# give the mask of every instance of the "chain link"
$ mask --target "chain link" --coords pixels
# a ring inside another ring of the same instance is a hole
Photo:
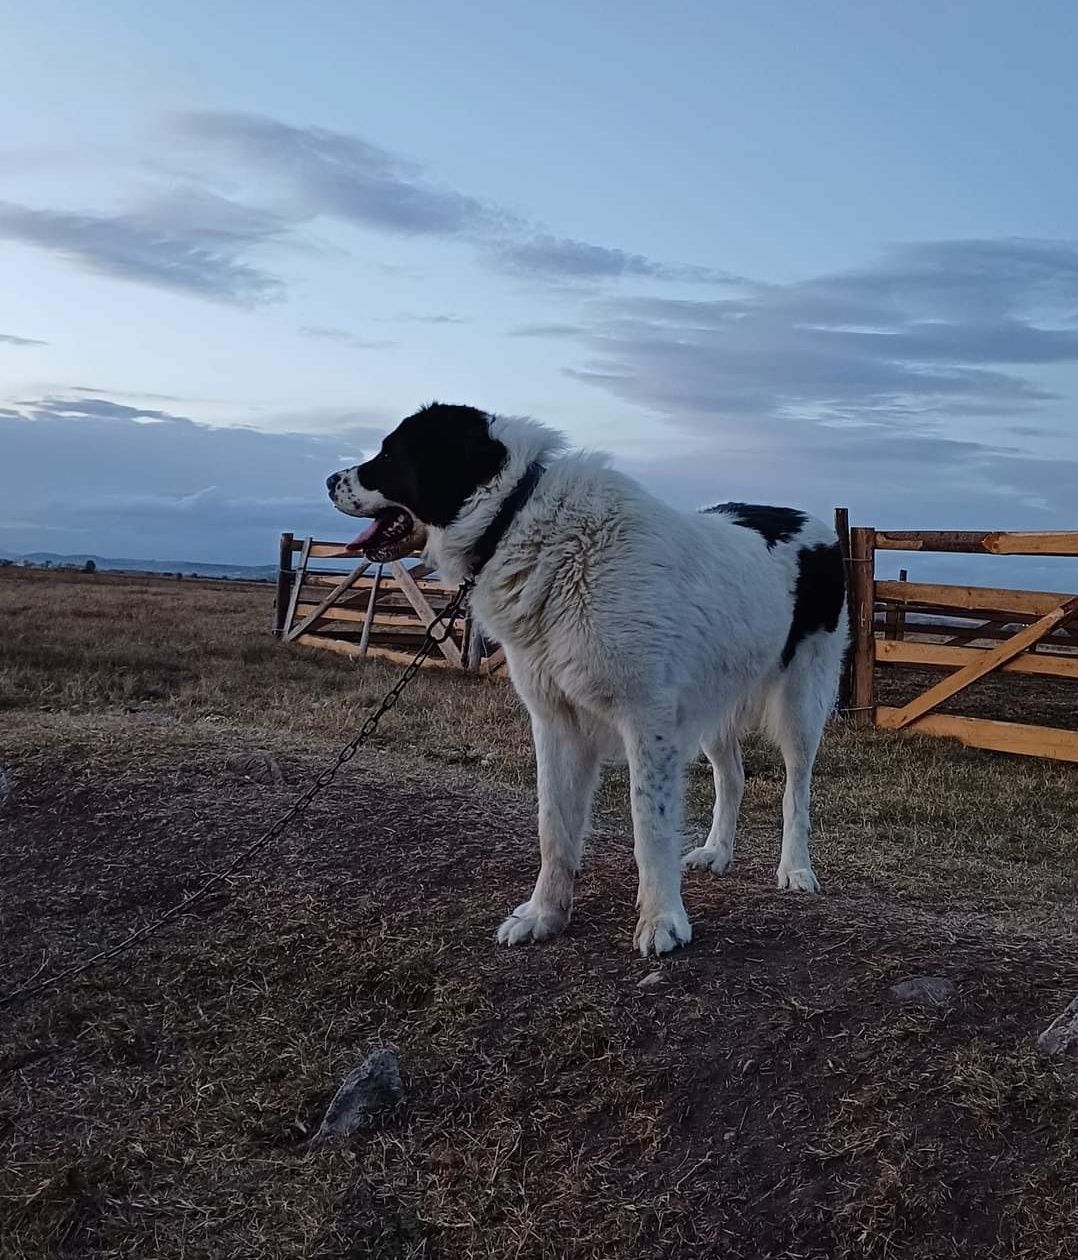
[[[200,900],[281,834],[285,828],[308,808],[316,796],[333,782],[341,768],[355,757],[360,747],[375,734],[383,717],[395,707],[400,697],[434,649],[448,639],[475,583],[470,579],[462,583],[451,601],[428,625],[422,642],[415,655],[383,698],[376,710],[367,717],[355,735],[342,746],[333,762],[324,768],[285,812],[268,828],[221,870],[210,877],[192,893],[162,916],[132,933],[114,946],[100,951],[82,963],[74,965],[36,983],[28,983],[0,998],[0,1009],[85,973],[97,964],[114,958],[137,941],[154,933]]]

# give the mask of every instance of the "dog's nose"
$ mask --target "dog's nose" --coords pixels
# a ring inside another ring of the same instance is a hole
[[[334,472],[327,478],[326,483],[327,488],[330,494],[334,492],[338,483],[342,476],[342,473],[338,472]]]

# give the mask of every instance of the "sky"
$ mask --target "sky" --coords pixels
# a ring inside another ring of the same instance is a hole
[[[12,1],[0,13],[0,549],[246,563],[272,563],[280,530],[338,539],[355,532],[325,501],[325,474],[364,456],[399,419],[432,398],[543,419],[585,449],[602,449],[664,499],[689,509],[728,499],[785,503],[883,528],[1065,529],[1078,523],[1078,165],[1071,158],[1078,115],[1078,7],[1065,0],[1024,7],[998,0],[783,0],[487,2],[171,3]],[[1053,562],[962,561],[973,580],[1048,585]],[[955,561],[915,557],[911,577],[952,572]]]

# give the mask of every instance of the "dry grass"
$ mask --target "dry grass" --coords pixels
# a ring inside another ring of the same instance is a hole
[[[1074,895],[1078,774],[1067,767],[973,753],[939,742],[832,733],[817,776],[817,854],[827,897],[791,899],[772,892],[781,769],[766,747],[750,745],[741,862],[731,878],[686,881],[695,945],[662,965],[663,985],[640,991],[635,982],[654,968],[631,955],[633,881],[621,773],[609,775],[573,928],[547,948],[498,952],[489,934],[535,872],[530,750],[523,718],[507,687],[434,674],[422,677],[378,742],[252,872],[165,932],[72,989],[0,1015],[0,1257],[338,1258],[653,1257],[1061,1257],[1074,1254],[1077,1070],[1038,1057],[1034,1035],[1078,988]],[[269,589],[4,572],[0,577],[0,762],[12,771],[17,793],[0,823],[0,991],[53,956],[85,952],[175,901],[196,877],[258,833],[393,674],[384,668],[281,647],[267,636]],[[301,1144],[343,1074],[375,1044],[399,1047],[408,1095],[398,1114],[346,1146],[306,1155]],[[945,1010],[895,1007],[886,987],[909,973],[950,976],[960,996]],[[234,754],[254,747],[278,756],[287,784],[255,785],[228,768]],[[692,826],[706,821],[708,776],[691,773]]]

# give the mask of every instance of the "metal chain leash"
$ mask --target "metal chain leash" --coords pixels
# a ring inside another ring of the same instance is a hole
[[[202,899],[214,888],[280,835],[289,824],[306,810],[317,795],[333,782],[341,768],[355,756],[359,749],[376,731],[383,717],[395,707],[400,697],[433,650],[448,639],[475,582],[470,579],[462,583],[452,600],[429,624],[419,649],[374,712],[369,715],[354,736],[344,744],[331,764],[323,768],[304,791],[276,821],[226,865],[175,906],[157,919],[135,931],[113,946],[102,950],[85,960],[36,983],[28,983],[0,998],[0,1009],[81,975],[100,963],[111,960],[139,940],[154,933]]]

